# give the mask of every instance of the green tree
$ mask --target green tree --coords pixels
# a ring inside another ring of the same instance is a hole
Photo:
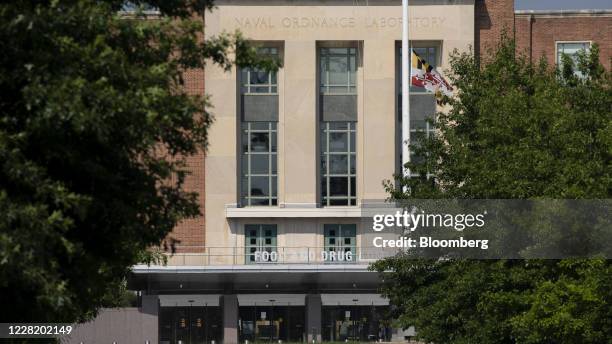
[[[477,61],[472,53],[454,54],[451,59],[452,80],[458,91],[457,98],[443,100],[451,107],[449,113],[439,113],[433,123],[438,135],[421,138],[412,148],[423,160],[407,166],[421,176],[408,179],[400,177],[385,183],[392,198],[542,199],[551,198],[576,199],[611,198],[612,115],[612,75],[600,66],[597,46],[579,56],[577,67],[585,77],[576,76],[570,59],[565,57],[559,70],[555,70],[542,61],[534,65],[517,52],[513,42],[504,38],[489,61]],[[413,260],[398,256],[378,262],[372,267],[384,274],[383,293],[389,297],[402,326],[415,325],[421,341],[438,343],[612,343],[612,268],[608,260],[595,259],[539,260]],[[435,178],[427,178],[427,172],[435,174]]]
[[[183,190],[183,183],[186,173],[185,158],[205,148],[212,117],[205,109],[207,103],[205,95],[188,95],[182,85],[185,70],[203,68],[208,61],[229,70],[234,64],[274,69],[277,62],[258,58],[254,49],[237,33],[226,33],[203,40],[203,12],[212,8],[212,1],[168,0],[131,2],[135,11],[127,15],[121,12],[125,1],[58,0],[52,1],[19,1],[0,4],[0,252],[0,321],[55,321],[70,322],[90,317],[123,289],[131,265],[156,258],[148,249],[159,244],[180,219],[198,215],[197,195]],[[140,10],[145,6],[159,9],[158,15],[148,15]]]

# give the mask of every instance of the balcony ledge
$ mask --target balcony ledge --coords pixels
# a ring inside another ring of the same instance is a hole
[[[342,206],[318,208],[314,206],[301,206],[297,207],[293,206],[265,207],[237,207],[234,205],[226,205],[225,210],[226,218],[361,218],[370,217],[378,213],[387,213],[394,210],[401,210],[388,204],[380,203],[374,204],[368,204],[365,206]]]
[[[336,217],[340,217],[344,218],[349,217],[362,217],[362,209],[359,207],[344,207],[322,208],[291,208],[269,207],[246,207],[242,208],[226,208],[226,217],[229,218],[312,218],[328,217],[332,218]]]

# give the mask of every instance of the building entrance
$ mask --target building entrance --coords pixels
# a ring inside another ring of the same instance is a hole
[[[305,342],[305,306],[241,306],[239,309],[239,340],[241,343],[250,342],[262,343],[294,342]]]
[[[390,341],[391,331],[390,325],[385,319],[385,314],[388,308],[383,306],[326,306],[322,308],[322,326],[322,340],[328,342],[348,342]]]
[[[221,342],[222,336],[221,311],[220,307],[160,307],[160,344],[216,344]]]

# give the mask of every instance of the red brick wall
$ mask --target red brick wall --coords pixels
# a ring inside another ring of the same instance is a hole
[[[515,36],[517,48],[517,51],[529,55],[529,47],[530,43],[531,31],[532,26],[530,25],[530,21],[528,17],[523,17],[519,15],[515,15]]]
[[[531,53],[531,57],[536,63],[543,55],[552,66],[556,64],[556,41],[592,41],[600,46],[600,61],[607,69],[611,69],[612,47],[612,14],[587,16],[581,15],[534,15],[530,26],[530,15],[516,15],[516,26],[517,46],[518,50],[527,54]]]
[[[476,55],[486,59],[488,49],[495,46],[499,41],[504,29],[512,38],[514,25],[514,0],[475,0],[475,46],[474,48]]]
[[[201,152],[196,155],[186,159],[188,170],[192,173],[186,177],[184,188],[186,191],[199,193],[198,201],[202,215],[196,218],[184,220],[176,226],[166,239],[167,245],[176,240],[175,247],[177,253],[186,252],[203,252],[205,243],[205,211],[204,207],[205,201],[205,153]],[[185,84],[185,88],[188,94],[194,94],[204,95],[204,70],[189,70],[184,74]]]

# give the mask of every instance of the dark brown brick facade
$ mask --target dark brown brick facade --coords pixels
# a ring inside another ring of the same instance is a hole
[[[591,41],[598,44],[600,48],[600,61],[607,69],[611,69],[612,47],[612,13],[599,12],[591,13],[571,12],[549,13],[516,13],[516,32],[517,50],[531,57],[535,63],[544,56],[552,66],[556,63],[556,41]]]
[[[474,49],[476,54],[486,59],[487,55],[487,50],[494,47],[498,43],[503,32],[507,32],[511,36],[513,35],[514,21],[514,0],[475,0],[475,34]]]
[[[179,253],[195,253],[204,251],[205,238],[205,153],[201,152],[194,156],[187,158],[187,166],[191,173],[186,179],[184,187],[186,191],[195,192],[199,193],[198,202],[203,215],[193,219],[187,219],[178,224],[166,240],[166,244],[168,245],[175,241],[175,250]],[[204,95],[204,70],[189,70],[184,74],[185,83],[185,87],[188,94],[194,94]]]

